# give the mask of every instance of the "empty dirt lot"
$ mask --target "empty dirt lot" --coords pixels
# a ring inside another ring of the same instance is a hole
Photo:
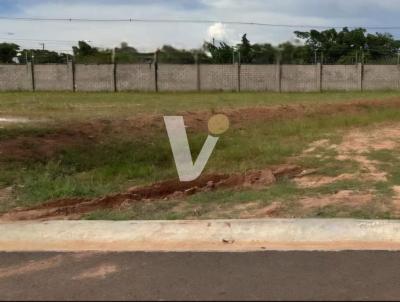
[[[4,93],[0,95],[0,202],[1,220],[48,219],[181,219],[279,217],[327,217],[398,218],[400,214],[400,109],[400,93],[395,92],[277,94],[273,93],[156,93]],[[163,120],[164,115],[183,115],[193,155],[195,159],[208,133],[207,120],[216,113],[222,113],[229,117],[231,128],[220,139],[201,177],[193,182],[179,183]]]

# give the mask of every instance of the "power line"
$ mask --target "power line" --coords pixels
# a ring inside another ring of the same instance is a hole
[[[9,38],[0,37],[0,39],[18,40],[29,41],[36,41],[53,42],[58,42],[75,43],[79,41],[80,40],[66,40],[48,39],[44,39],[36,38],[38,39],[24,38]]]
[[[18,41],[37,42],[45,42],[49,44],[69,44],[78,43],[78,39],[77,41],[59,40],[40,39],[36,39],[18,38],[10,38],[0,37],[0,40],[13,41]]]
[[[243,25],[285,28],[304,28],[327,29],[331,28],[340,29],[346,27],[354,29],[355,28],[360,28],[380,30],[393,30],[400,29],[400,25],[392,26],[336,26],[315,25],[295,24],[277,24],[258,22],[239,21],[199,19],[146,19],[138,18],[116,19],[101,19],[79,18],[48,18],[26,17],[16,17],[0,16],[0,20],[24,21],[35,22],[105,22],[114,22],[118,23],[129,22],[156,23],[181,23],[204,24],[208,24],[219,23],[231,25]]]

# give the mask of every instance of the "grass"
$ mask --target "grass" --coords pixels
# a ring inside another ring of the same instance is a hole
[[[49,158],[33,157],[20,160],[9,160],[4,154],[0,166],[0,188],[14,186],[15,198],[10,205],[15,206],[31,206],[56,198],[92,196],[100,196],[124,190],[131,186],[177,177],[167,136],[163,129],[152,128],[144,131],[143,135],[109,132],[98,142],[66,147]],[[66,123],[87,121],[87,119],[121,119],[131,115],[150,113],[174,113],[189,110],[211,110],[216,108],[289,104],[294,103],[311,104],[325,102],[343,102],[360,99],[387,99],[400,96],[400,92],[378,92],[352,93],[337,92],[333,93],[239,93],[158,93],[0,93],[0,111],[2,116],[9,115],[59,121],[57,127],[47,122],[0,128],[0,142],[19,137],[39,137],[55,132]],[[207,165],[205,172],[234,172],[262,168],[270,165],[284,163],[302,153],[310,142],[325,138],[338,142],[344,130],[354,127],[364,127],[387,121],[400,121],[400,110],[367,107],[361,112],[345,112],[327,117],[314,115],[295,119],[281,119],[273,121],[250,121],[234,126],[221,137]],[[295,208],[294,203],[298,197],[322,194],[329,194],[338,190],[373,186],[386,197],[391,191],[387,184],[343,181],[316,189],[300,189],[291,181],[285,180],[265,190],[220,191],[200,193],[183,200],[140,202],[126,209],[98,211],[87,215],[87,219],[177,219],[191,217],[205,218],[230,217],[239,213],[229,209],[237,205],[255,202],[262,208],[277,200],[284,202],[288,214]],[[318,168],[321,175],[334,176],[355,171],[360,167],[353,161],[336,161],[334,152],[327,151],[322,158],[304,157],[298,161],[304,168]],[[391,169],[393,183],[400,183],[400,172],[395,173],[398,166],[396,160],[383,152],[369,155],[393,163],[384,168]],[[204,141],[206,133],[191,131],[189,138],[194,155],[198,153]],[[328,208],[324,212],[309,214],[323,217],[337,214]],[[0,211],[11,207],[3,204]],[[26,144],[27,149],[34,147]]]
[[[243,92],[239,93],[229,92],[211,92],[207,93],[185,92],[136,93],[122,92],[117,93],[51,92],[6,92],[0,93],[0,113],[4,116],[14,116],[27,117],[35,119],[47,119],[53,121],[68,120],[79,120],[87,118],[121,118],[143,113],[150,113],[175,114],[180,111],[201,110],[211,111],[216,109],[293,104],[338,103],[354,100],[370,100],[395,98],[400,96],[399,91],[381,91],[377,92],[358,92],[290,93],[258,92]]]
[[[121,141],[116,141],[110,138],[97,145],[82,145],[65,149],[49,161],[42,162],[28,159],[21,170],[21,163],[10,162],[5,165],[9,172],[0,177],[0,181],[5,185],[18,184],[17,199],[21,205],[33,205],[50,199],[79,196],[98,196],[123,190],[130,186],[149,183],[163,179],[177,177],[167,136],[156,133],[151,138]],[[258,169],[274,164],[280,164],[286,162],[288,158],[298,155],[311,141],[336,135],[336,131],[341,129],[382,120],[387,120],[389,116],[394,119],[400,120],[400,114],[394,115],[388,108],[378,112],[368,112],[361,116],[345,115],[328,119],[321,117],[316,117],[276,122],[272,124],[254,123],[246,125],[245,131],[237,129],[229,130],[221,139],[208,163],[204,173],[244,171],[250,169]],[[331,171],[341,172],[356,168],[350,163],[338,169],[339,163],[334,161],[332,165],[320,160],[309,166],[320,165]],[[191,144],[196,155],[204,140],[204,134],[198,134],[191,137]]]
[[[376,184],[376,189],[383,194],[391,197],[394,193],[392,189],[393,186],[400,186],[400,151],[396,149],[392,150],[383,149],[381,150],[373,150],[367,153],[368,158],[379,163],[379,168],[383,171],[387,173],[387,182],[381,182]]]
[[[257,202],[256,208],[264,207],[270,204],[276,199],[285,200],[289,205],[294,197],[302,193],[291,181],[284,180],[269,188],[264,190],[226,190],[205,192],[201,192],[184,200],[163,200],[147,202],[138,202],[133,204],[126,208],[113,210],[102,210],[93,212],[85,216],[86,219],[124,220],[129,219],[143,219],[156,220],[163,219],[170,220],[191,218],[200,219],[227,218],[234,218],[241,213],[234,210],[235,206]]]
[[[84,219],[93,220],[130,220],[134,219],[155,220],[198,219],[236,218],[241,217],[243,211],[248,209],[254,213],[267,207],[274,202],[280,202],[282,206],[279,211],[281,217],[299,217],[308,218],[312,217],[329,218],[335,217],[368,219],[377,218],[383,219],[390,218],[390,214],[387,210],[383,210],[379,207],[380,203],[373,202],[356,209],[350,206],[342,205],[330,205],[305,211],[301,209],[298,200],[307,197],[317,197],[335,193],[341,190],[366,190],[375,184],[371,182],[367,183],[359,181],[347,180],[325,185],[321,187],[308,189],[297,187],[292,180],[283,180],[268,188],[261,190],[234,190],[230,189],[218,191],[202,192],[184,199],[179,199],[137,202],[119,209],[98,210],[84,216]]]
[[[362,208],[357,209],[344,205],[339,206],[337,205],[329,205],[325,207],[316,209],[308,213],[304,218],[335,218],[339,217],[344,218],[367,219],[388,219],[392,218],[390,211],[384,210],[384,211],[378,206],[374,202],[369,204],[361,207]]]

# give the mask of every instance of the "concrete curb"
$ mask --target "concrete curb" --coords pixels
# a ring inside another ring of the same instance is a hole
[[[0,223],[0,251],[247,251],[272,250],[400,250],[400,221],[374,220],[328,219],[255,219],[250,220],[214,220],[192,221],[59,221]]]

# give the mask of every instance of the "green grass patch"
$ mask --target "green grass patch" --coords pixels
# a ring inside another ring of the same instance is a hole
[[[360,208],[354,208],[344,205],[331,205],[316,209],[307,213],[307,214],[302,217],[306,218],[343,218],[366,219],[388,219],[392,218],[389,210],[383,209],[379,203],[372,202],[365,205]]]
[[[377,92],[334,92],[286,93],[264,92],[243,92],[239,93],[229,92],[206,92],[202,93],[192,92],[178,92],[174,93],[168,92],[153,93],[125,92],[114,93],[84,92],[0,92],[0,111],[2,115],[21,116],[36,118],[48,118],[56,121],[65,120],[73,120],[89,118],[99,118],[126,117],[141,113],[171,113],[175,114],[180,111],[201,110],[206,110],[210,111],[222,108],[230,108],[264,106],[287,104],[339,103],[354,100],[371,100],[396,98],[400,96],[400,91],[381,91]]]

